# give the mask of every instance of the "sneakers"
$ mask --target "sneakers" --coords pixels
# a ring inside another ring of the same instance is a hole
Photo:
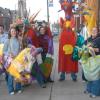
[[[48,81],[47,82],[53,83],[54,81],[50,78],[46,80]]]
[[[20,90],[16,93],[21,94],[23,92]]]
[[[92,94],[85,90],[84,93],[85,94],[89,94],[89,97],[92,98],[96,98],[96,95]]]
[[[86,90],[85,89],[84,94],[88,94],[90,93]]]
[[[44,84],[41,85],[42,88],[46,88],[46,85]]]
[[[23,92],[20,90],[16,92],[19,93],[17,94],[21,94]],[[14,95],[15,93],[15,92],[11,92],[10,95]]]
[[[12,92],[11,91],[10,95],[14,95],[16,93]]]
[[[96,98],[96,95],[90,94],[90,98]]]

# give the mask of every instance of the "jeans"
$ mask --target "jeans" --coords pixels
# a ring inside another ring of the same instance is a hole
[[[100,79],[93,81],[88,81],[86,89],[88,92],[96,96],[100,96]]]
[[[15,91],[13,90],[18,91],[22,89],[21,85],[22,84],[17,82],[15,86],[15,90],[14,87],[14,82],[13,84],[14,79],[13,76],[12,76],[8,73],[6,73],[6,80],[9,93],[13,92]]]

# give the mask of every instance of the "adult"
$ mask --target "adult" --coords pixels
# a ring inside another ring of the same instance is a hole
[[[59,61],[57,62],[59,62],[58,66],[58,70],[61,74],[60,75],[60,79],[58,80],[62,81],[65,80],[65,74],[71,73],[72,80],[75,81],[77,80],[77,75],[76,74],[78,71],[78,62],[72,59],[73,48],[75,47],[77,39],[74,31],[72,31],[72,29],[68,26],[69,27],[65,27],[63,28],[61,34],[60,32],[59,47]]]
[[[0,44],[4,44],[7,40],[8,38],[8,34],[4,33],[4,26],[2,25],[0,25]]]
[[[86,69],[87,73],[89,73],[88,76],[91,76],[92,74],[91,80],[87,78],[89,77],[84,77],[86,78],[88,82],[87,81],[87,85],[85,93],[89,93],[91,98],[92,97],[100,96],[100,64],[98,64],[99,62],[99,57],[96,61],[95,59],[96,59],[96,56],[97,58],[100,54],[100,36],[99,36],[97,28],[93,28],[92,31],[91,37],[88,38],[86,42],[87,45],[89,49],[94,51],[96,55],[95,58],[92,57],[90,56],[91,59],[94,59],[91,63],[91,66],[89,66],[90,68],[89,67],[90,70],[87,71]],[[92,65],[93,61],[94,61],[95,61],[95,65],[96,66],[92,66]],[[87,76],[85,72],[84,72],[84,76]],[[85,67],[84,65],[83,69],[84,71],[84,66]],[[94,71],[93,69],[94,67]],[[92,71],[91,69],[92,68]]]

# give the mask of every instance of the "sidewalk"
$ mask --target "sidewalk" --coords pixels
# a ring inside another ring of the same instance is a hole
[[[54,61],[54,65],[51,77],[54,78],[55,82],[53,84],[51,83],[47,84],[47,88],[42,88],[36,83],[38,82],[35,82],[31,85],[30,86],[25,88],[22,94],[16,94],[12,96],[9,95],[7,91],[6,82],[5,83],[4,78],[0,83],[0,100],[94,100],[92,99],[90,98],[89,95],[84,94],[83,92],[85,88],[83,87],[85,87],[85,83],[82,83],[81,76],[81,69],[80,72],[78,74],[78,80],[77,82],[73,82],[70,78],[70,75],[68,75],[65,81],[61,82],[58,81],[59,77],[57,69],[57,59],[58,53],[57,55],[57,50],[56,48],[58,48],[57,42],[53,45],[56,45],[55,51],[56,52],[54,57],[55,57],[56,60]],[[96,98],[93,99],[95,100],[100,100],[100,97],[98,97]]]

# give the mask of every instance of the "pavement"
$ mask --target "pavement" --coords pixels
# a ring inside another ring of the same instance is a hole
[[[42,88],[36,83],[38,82],[33,82],[32,85],[28,86],[29,87],[24,88],[23,93],[19,94],[16,93],[15,95],[11,96],[8,94],[6,83],[3,77],[1,75],[0,80],[0,100],[93,100],[93,99],[89,97],[90,96],[83,93],[83,92],[85,88],[86,84],[87,83],[83,83],[81,79],[81,67],[78,69],[80,69],[78,75],[78,80],[77,82],[73,82],[70,77],[70,75],[68,75],[66,76],[66,80],[62,82],[57,81],[59,80],[59,75],[57,70],[58,54],[58,43],[59,42],[55,41],[54,46],[55,46],[54,63],[53,70],[51,76],[53,80],[54,78],[55,82],[53,83],[48,83],[46,88]],[[94,98],[94,100],[100,100],[100,97],[96,97],[98,98]]]

